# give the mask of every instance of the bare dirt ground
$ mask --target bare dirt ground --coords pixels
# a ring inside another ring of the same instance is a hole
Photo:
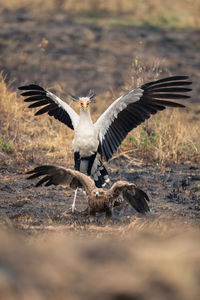
[[[70,208],[73,197],[73,192],[62,187],[34,188],[34,182],[26,181],[24,172],[32,167],[27,163],[15,163],[13,155],[0,152],[0,223],[2,227],[20,231],[24,235],[33,238],[31,245],[17,238],[12,234],[1,232],[1,240],[6,242],[0,248],[0,259],[5,262],[0,280],[0,287],[4,294],[4,299],[50,299],[66,299],[65,294],[71,299],[157,299],[198,299],[199,292],[199,277],[200,271],[198,251],[200,242],[198,236],[200,221],[200,164],[188,162],[163,166],[151,162],[128,160],[124,154],[107,164],[111,180],[125,179],[134,182],[149,195],[151,212],[146,216],[141,216],[128,207],[121,216],[117,210],[111,223],[106,225],[101,215],[91,224],[88,218],[78,213],[71,215]],[[130,77],[135,57],[140,57],[147,67],[146,79],[150,79],[148,70],[154,65],[157,72],[159,64],[162,71],[159,77],[171,74],[188,74],[193,81],[192,108],[199,117],[200,87],[198,83],[200,78],[200,35],[198,31],[164,30],[152,28],[120,27],[109,27],[75,23],[63,13],[59,12],[37,15],[27,11],[2,9],[0,21],[1,28],[0,37],[0,67],[14,88],[25,83],[37,83],[56,88],[62,96],[74,92],[78,95],[86,93],[92,87],[97,94],[111,91],[117,96],[120,88],[131,82]],[[64,234],[59,241],[54,237],[45,245],[41,242],[44,253],[40,248],[40,242],[52,231]],[[82,210],[86,204],[85,196],[80,192],[78,198],[77,211]],[[32,264],[27,278],[26,262],[23,256],[27,254]],[[177,227],[182,230],[181,236],[174,230],[168,241],[166,233]],[[188,255],[177,263],[177,258],[184,248]],[[35,262],[38,266],[38,260],[42,262],[43,274],[33,267]],[[190,280],[180,277],[187,268]],[[38,163],[50,163],[44,156]],[[95,269],[96,265],[106,266],[104,270],[98,267],[99,274]],[[78,242],[73,239],[77,236],[82,236],[83,240]],[[67,278],[64,267],[71,271]],[[160,268],[163,259],[167,267]],[[29,287],[29,291],[21,289],[23,285]],[[151,255],[143,251],[149,247]],[[94,278],[88,270],[95,270]],[[46,258],[45,254],[50,247],[50,254]],[[184,231],[192,232],[183,237]],[[115,277],[111,281],[111,269]],[[117,243],[112,243],[115,236]],[[195,255],[189,256],[190,250]],[[127,231],[130,239],[125,237]],[[170,259],[166,251],[171,253]],[[107,236],[107,241],[101,237]],[[16,246],[17,252],[12,251]],[[44,238],[40,234],[47,234]]]
[[[145,217],[139,216],[146,221],[155,220],[160,217],[164,219],[173,217],[184,224],[195,224],[199,227],[200,217],[199,211],[200,209],[200,191],[199,187],[200,175],[200,167],[195,165],[172,165],[165,167],[161,167],[150,164],[137,166],[126,159],[122,157],[121,159],[117,159],[117,164],[113,162],[110,168],[110,176],[113,182],[121,179],[128,180],[135,183],[145,191],[147,192],[151,200],[150,204],[151,212]],[[1,170],[0,175],[0,193],[1,197],[0,212],[0,219],[2,223],[6,223],[10,219],[17,227],[22,229],[28,226],[32,228],[40,226],[46,226],[50,224],[63,224],[68,225],[76,222],[80,226],[89,223],[89,219],[83,216],[78,213],[86,208],[87,204],[86,196],[80,191],[78,196],[77,207],[77,214],[72,215],[70,210],[74,194],[74,190],[69,190],[63,187],[35,188],[34,183],[26,180],[23,171],[20,171],[13,167],[4,165]],[[121,217],[116,209],[113,219],[113,224],[128,224],[138,219],[138,215],[129,205]],[[104,220],[101,216],[94,222],[98,224],[104,224]]]

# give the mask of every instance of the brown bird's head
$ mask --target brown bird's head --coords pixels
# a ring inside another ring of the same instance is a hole
[[[106,194],[106,193],[103,189],[99,188],[95,189],[94,188],[93,192],[92,192],[94,197],[98,199],[103,198],[105,198]]]
[[[109,200],[107,196],[106,191],[100,188],[96,188],[92,191],[91,196],[91,198],[89,200],[89,205],[91,209],[97,212],[105,211],[105,208],[109,206]]]

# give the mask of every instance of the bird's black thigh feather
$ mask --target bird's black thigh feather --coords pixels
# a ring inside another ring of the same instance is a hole
[[[88,175],[89,177],[91,174],[91,172],[93,164],[97,154],[97,152],[96,152],[90,156],[86,157],[81,157],[79,152],[74,152],[74,157],[75,167],[74,165],[75,170],[80,171],[81,167],[81,161],[87,161],[87,168],[83,171],[82,169],[83,173],[84,173]]]
[[[74,164],[75,162],[74,168],[75,170],[80,171],[80,153],[78,152],[74,152]]]

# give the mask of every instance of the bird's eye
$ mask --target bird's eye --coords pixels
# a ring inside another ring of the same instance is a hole
[[[81,106],[84,107],[88,107],[89,103],[89,101],[80,101]]]

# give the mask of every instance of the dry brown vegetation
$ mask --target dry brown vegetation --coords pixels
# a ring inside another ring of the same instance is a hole
[[[169,0],[165,1],[161,0],[153,0],[147,1],[143,0],[139,1],[135,0],[75,0],[77,1],[69,0],[46,0],[48,1],[36,0],[32,1],[26,0],[11,0],[6,2],[1,0],[3,7],[7,7],[10,9],[21,9],[47,11],[47,12],[57,10],[66,11],[69,15],[77,19],[84,18],[86,21],[86,18],[102,24],[108,23],[106,24],[147,25],[151,25],[165,27],[191,27],[196,28],[200,26],[199,18],[200,8],[200,4],[198,0],[176,0],[178,1]]]
[[[26,108],[23,102],[16,93],[11,91],[7,86],[3,78],[1,78],[0,86],[1,120],[2,138],[3,142],[14,146],[10,150],[18,162],[33,161],[40,161],[41,154],[46,157],[47,161],[53,157],[61,158],[65,159],[66,164],[69,165],[72,158],[72,146],[71,148],[72,135],[71,131],[62,126],[57,122],[48,118],[48,116],[44,116],[44,118],[35,119],[33,112]],[[59,148],[55,146],[59,144]]]

